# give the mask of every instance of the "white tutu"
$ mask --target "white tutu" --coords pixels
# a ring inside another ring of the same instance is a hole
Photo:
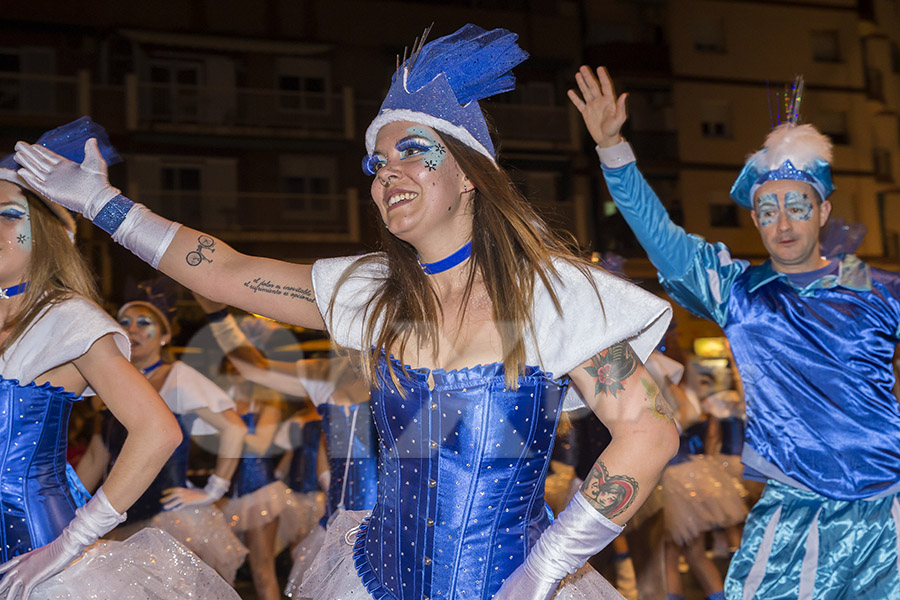
[[[233,583],[237,570],[243,563],[248,553],[247,549],[234,534],[222,512],[213,506],[202,506],[163,512],[153,517],[150,522],[150,526],[166,531],[192,551],[204,562],[216,570],[227,583]]]
[[[123,542],[102,541],[91,548],[76,562],[54,577],[40,584],[32,594],[29,600],[86,600],[105,599],[128,600],[171,600],[189,598],[201,598],[205,600],[239,600],[239,594],[210,567],[165,532],[152,528],[145,528]]]
[[[308,536],[307,536],[296,546],[292,552],[293,565],[285,587],[284,594],[289,597],[294,597],[298,592],[304,577],[324,544],[326,536],[326,531],[324,527],[317,525]]]
[[[701,533],[717,528],[723,528],[743,522],[748,512],[744,499],[748,494],[740,480],[729,475],[718,460],[704,455],[692,455],[689,460],[666,468],[661,480],[666,529],[673,540],[680,545],[684,545]]]
[[[230,519],[231,526],[238,532],[261,528],[281,515],[284,510],[292,501],[291,496],[292,492],[282,481],[274,481],[255,491],[236,498],[231,498],[225,507],[224,512]]]
[[[291,546],[304,538],[318,526],[318,522],[324,514],[326,501],[324,493],[320,491],[316,492],[302,493],[292,491],[289,497],[288,502],[280,516],[278,528],[278,539],[284,546]]]
[[[291,598],[302,600],[373,600],[356,571],[353,556],[353,545],[356,539],[357,528],[365,517],[369,515],[369,511],[346,511],[337,515],[327,529],[324,543],[301,584]],[[588,564],[577,572],[565,578],[554,596],[554,600],[625,600],[617,590]]]

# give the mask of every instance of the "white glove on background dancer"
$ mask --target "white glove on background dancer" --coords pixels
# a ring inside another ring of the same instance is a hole
[[[113,239],[156,268],[180,225],[154,214],[144,206],[133,202],[121,194],[120,190],[109,184],[106,163],[99,151],[96,139],[92,138],[85,143],[85,159],[79,164],[67,159],[42,146],[19,141],[16,145],[15,161],[23,167],[17,171],[19,176],[36,192],[54,202],[81,214],[112,235]]]
[[[523,562],[506,580],[494,598],[498,600],[549,600],[555,592],[560,582],[565,576],[578,570],[593,556],[609,544],[625,528],[612,522],[591,506],[579,491],[557,518],[542,534]]]
[[[166,489],[160,501],[163,505],[163,509],[167,511],[196,506],[206,506],[212,504],[221,499],[230,486],[231,481],[214,474],[210,475],[204,488],[200,489],[195,488],[177,487]]]
[[[126,514],[117,512],[108,501],[101,487],[87,504],[76,510],[76,515],[59,536],[49,544],[13,558],[0,567],[0,573],[5,575],[0,583],[0,596],[10,600],[27,600],[32,591],[42,582],[60,572],[102,536],[126,519]]]

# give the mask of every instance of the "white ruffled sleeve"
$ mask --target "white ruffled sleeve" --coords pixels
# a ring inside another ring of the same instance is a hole
[[[367,345],[363,338],[367,319],[371,317],[368,313],[368,305],[378,287],[387,278],[387,266],[383,261],[363,263],[337,290],[337,283],[346,270],[359,260],[372,257],[373,255],[320,259],[313,264],[312,273],[313,286],[317,305],[335,344],[343,347],[361,350]],[[334,297],[333,312],[328,309]]]
[[[203,408],[207,408],[212,412],[217,413],[236,408],[233,400],[217,385],[190,366],[180,361],[175,361],[159,393],[174,414],[184,414]],[[191,432],[192,435],[212,435],[218,433],[218,429],[199,418],[194,421]]]
[[[560,279],[551,282],[562,309],[557,311],[547,288],[539,280],[535,284],[533,315],[535,338],[526,333],[526,364],[540,365],[545,372],[561,378],[595,354],[619,342],[628,342],[642,362],[646,360],[667,330],[672,315],[669,303],[623,279],[596,268],[588,268],[600,295],[576,266],[563,260],[555,260]],[[584,403],[574,384],[569,390],[563,405],[564,411],[582,407]]]
[[[29,383],[42,374],[54,368],[74,360],[85,354],[98,339],[112,333],[118,349],[126,358],[130,359],[130,340],[120,326],[101,308],[82,296],[75,296],[49,306],[43,310],[27,329],[0,358],[0,375],[8,379],[16,379],[23,384]],[[82,395],[94,395],[89,387]]]

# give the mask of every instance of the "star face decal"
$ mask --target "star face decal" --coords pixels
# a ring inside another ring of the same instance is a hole
[[[430,160],[425,160],[424,163],[425,167],[430,171],[435,171],[437,166],[437,162]]]
[[[434,150],[436,152],[440,155],[444,155],[446,151],[445,147],[441,144],[439,143],[435,143]]]
[[[18,243],[24,245],[27,241],[27,237],[23,234],[18,234],[17,239]]]

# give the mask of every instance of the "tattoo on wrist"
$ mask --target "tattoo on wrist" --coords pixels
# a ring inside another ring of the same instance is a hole
[[[197,249],[191,251],[186,254],[185,258],[188,265],[194,267],[199,265],[203,262],[213,262],[212,258],[208,258],[202,253],[207,250],[211,253],[215,253],[215,248],[216,240],[207,235],[200,235],[197,239],[198,244]]]
[[[637,480],[626,475],[618,475],[610,476],[604,463],[598,458],[581,488],[581,492],[591,505],[607,518],[611,518],[625,511],[632,504],[638,493],[639,486]]]
[[[591,366],[585,367],[585,371],[595,380],[595,397],[604,394],[615,397],[618,391],[625,389],[622,382],[635,372],[639,364],[639,359],[628,343],[624,342],[612,346],[591,358]]]
[[[270,280],[258,277],[243,283],[244,287],[249,288],[252,292],[257,293],[269,294],[276,296],[285,296],[294,299],[298,299],[313,303],[316,301],[312,289],[289,285],[283,285],[274,283]]]
[[[664,420],[670,423],[674,421],[674,412],[666,399],[660,392],[654,381],[649,378],[642,377],[641,381],[646,391],[648,405],[648,410],[656,417]]]

